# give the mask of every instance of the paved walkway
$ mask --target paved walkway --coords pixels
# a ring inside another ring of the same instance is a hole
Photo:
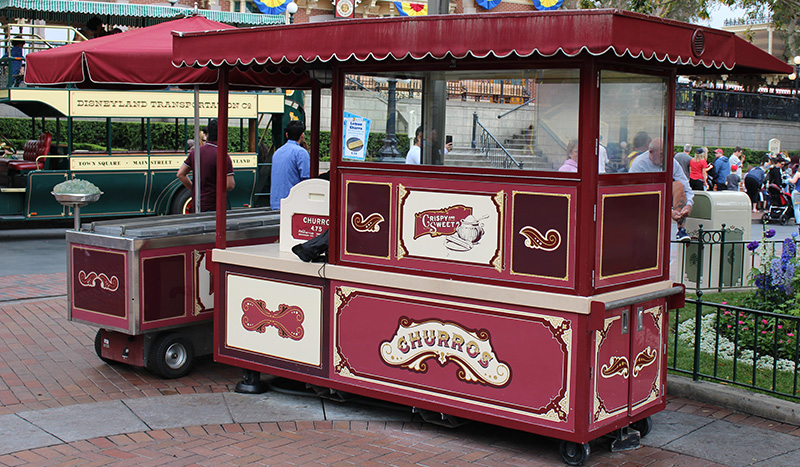
[[[195,371],[178,380],[160,380],[141,369],[102,363],[93,353],[93,328],[66,321],[65,296],[51,298],[64,290],[63,275],[36,276],[37,290],[50,298],[21,300],[5,298],[16,295],[13,284],[31,284],[31,277],[6,278],[0,285],[6,296],[0,296],[0,465],[158,465],[395,466],[561,466],[557,440],[474,422],[455,429],[420,422],[409,408],[369,401],[341,403],[290,393],[272,391],[262,395],[242,395],[231,392],[240,374],[240,370],[201,359]],[[614,454],[595,444],[587,466],[800,466],[800,428],[672,396],[666,410],[654,416],[654,428],[639,450]]]

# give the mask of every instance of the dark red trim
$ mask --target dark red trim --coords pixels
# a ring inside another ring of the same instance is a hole
[[[320,132],[321,108],[321,87],[318,82],[315,81],[312,87],[312,100],[311,123],[311,139],[310,144],[311,150],[310,171],[311,177],[319,176],[319,160],[320,156],[319,151],[320,144],[319,130]]]
[[[215,247],[223,250],[226,246],[227,183],[227,171],[222,169],[227,166],[228,126],[228,69],[221,69],[221,78],[219,83],[218,96],[218,108],[217,169],[216,224],[216,240]]]

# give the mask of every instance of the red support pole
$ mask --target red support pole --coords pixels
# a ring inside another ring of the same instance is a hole
[[[216,235],[215,248],[223,250],[226,246],[226,231],[227,185],[226,181],[227,177],[227,157],[228,135],[228,68],[221,68],[218,90],[218,133],[217,142],[218,146],[217,155],[216,212]]]
[[[311,120],[311,146],[310,175],[312,178],[318,176],[320,172],[319,167],[320,156],[319,151],[319,145],[320,137],[319,137],[321,102],[321,85],[317,82],[312,82],[312,104],[311,109],[312,113]]]

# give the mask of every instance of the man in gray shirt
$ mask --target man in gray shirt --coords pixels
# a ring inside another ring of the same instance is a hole
[[[688,241],[691,239],[683,226],[686,218],[691,212],[693,204],[693,192],[689,185],[688,178],[678,164],[673,164],[673,204],[671,217],[676,221],[678,229],[676,236],[677,241]],[[651,141],[648,150],[636,157],[631,164],[630,172],[659,172],[663,170],[663,143],[661,138],[656,138]]]
[[[674,155],[674,159],[677,164],[679,164],[687,178],[689,178],[690,162],[692,158],[691,154],[692,144],[685,144],[682,152],[677,153]]]

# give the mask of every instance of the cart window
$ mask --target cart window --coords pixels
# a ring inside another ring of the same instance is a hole
[[[618,72],[605,70],[601,72],[600,137],[600,171],[609,173],[618,172],[655,172],[665,170],[664,155],[672,153],[665,150],[665,136],[667,109],[667,79],[663,77]],[[603,163],[604,152],[607,160]]]
[[[347,75],[345,87],[345,123],[342,154],[345,161],[376,161],[414,164],[572,172],[577,172],[579,87],[579,71],[574,69],[418,72],[371,75]]]

